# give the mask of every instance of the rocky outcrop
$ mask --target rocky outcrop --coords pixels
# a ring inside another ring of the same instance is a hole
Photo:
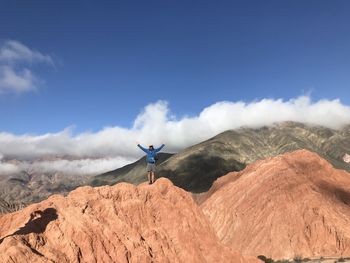
[[[84,187],[74,190],[66,197],[59,195],[55,195],[40,203],[32,205],[20,211],[0,216],[0,246],[1,262],[108,262],[260,262],[256,259],[242,256],[236,251],[221,244],[203,213],[193,200],[190,194],[181,189],[176,187],[168,179],[159,179],[154,185],[143,184],[137,187],[126,183],[121,183],[113,187],[107,186],[94,188],[90,187]]]
[[[231,173],[218,179],[209,192],[200,197],[201,206],[223,244],[236,248],[244,254],[255,255],[264,255],[275,259],[292,258],[296,256],[309,257],[350,256],[350,174],[342,170],[334,169],[332,165],[318,155],[305,150],[300,150],[257,162],[248,166],[245,170],[237,173]]]

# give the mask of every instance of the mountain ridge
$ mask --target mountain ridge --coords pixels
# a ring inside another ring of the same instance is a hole
[[[196,193],[204,192],[208,191],[214,181],[219,177],[232,171],[239,171],[245,168],[246,165],[258,160],[301,149],[307,149],[317,153],[332,163],[335,167],[350,171],[350,166],[343,161],[343,157],[346,152],[350,152],[350,125],[346,126],[339,130],[335,130],[319,126],[314,126],[291,122],[283,122],[275,125],[255,129],[243,127],[239,129],[226,131],[198,144],[189,147],[165,160],[157,168],[157,173],[159,177],[164,177],[168,178],[176,185],[188,191]],[[139,183],[141,180],[146,181],[146,173],[145,168],[137,171],[132,175],[122,175],[124,181],[132,183]],[[109,172],[112,184],[119,182],[119,169]],[[93,186],[98,185],[99,176],[95,176],[89,184]],[[134,176],[137,176],[138,181],[135,181]]]
[[[186,190],[196,193],[207,192],[217,178],[232,171],[240,171],[248,164],[260,159],[304,148],[316,152],[329,161],[336,167],[350,171],[350,165],[343,161],[344,154],[350,152],[350,125],[346,126],[339,130],[334,130],[318,126],[313,126],[291,122],[284,122],[272,126],[254,129],[250,128],[242,128],[224,132],[208,140],[189,147],[174,155],[160,153],[160,159],[157,169],[157,177],[167,177],[176,185]],[[145,160],[141,159],[136,162],[125,167],[100,175],[89,177],[82,175],[68,175],[61,173],[52,173],[24,171],[10,176],[0,175],[0,212],[4,213],[12,211],[32,203],[41,201],[51,195],[58,193],[65,194],[82,185],[98,186],[103,185],[111,185],[121,182],[126,182],[138,184],[147,180]],[[58,159],[57,155],[54,160]]]

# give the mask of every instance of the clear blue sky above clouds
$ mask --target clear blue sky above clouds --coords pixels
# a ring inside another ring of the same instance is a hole
[[[0,41],[16,40],[30,48],[51,56],[55,65],[41,64],[31,66],[32,71],[43,81],[37,91],[18,94],[8,93],[0,94],[0,130],[18,134],[54,132],[75,124],[77,131],[98,130],[105,126],[119,126],[130,127],[135,117],[145,105],[160,99],[168,101],[172,112],[179,116],[197,114],[205,107],[222,100],[235,101],[241,100],[248,101],[265,98],[293,98],[311,91],[313,100],[340,98],[343,103],[350,104],[349,90],[350,80],[350,1],[328,0],[222,1],[28,1],[4,0],[0,2]]]

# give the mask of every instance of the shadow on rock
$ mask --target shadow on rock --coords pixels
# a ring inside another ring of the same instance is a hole
[[[31,213],[30,218],[26,224],[15,232],[14,233],[4,237],[0,239],[0,245],[4,239],[11,236],[20,235],[26,235],[32,233],[37,233],[35,234],[43,233],[46,229],[47,225],[52,221],[56,220],[58,218],[57,211],[56,209],[52,208],[48,208],[42,211],[40,210],[35,211]]]
[[[159,172],[156,174],[160,177],[164,177],[170,179],[175,185],[188,191],[196,193],[200,193],[205,192],[209,190],[213,183],[217,178],[226,174],[233,171],[239,171],[245,168],[245,165],[237,161],[231,160],[226,160],[218,156],[209,156],[205,154],[194,154],[181,161],[180,161],[178,166],[173,170],[169,170],[161,164],[159,167]]]
[[[339,201],[345,204],[350,206],[350,192],[345,189],[339,187],[335,185],[322,181],[323,182],[319,182],[318,185],[321,189],[331,197],[334,197]]]

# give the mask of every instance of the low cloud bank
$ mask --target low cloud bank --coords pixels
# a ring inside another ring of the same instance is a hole
[[[0,133],[0,152],[6,159],[31,160],[48,156],[72,156],[77,159],[97,158],[101,161],[81,161],[70,167],[70,161],[59,163],[49,162],[41,165],[42,170],[46,167],[55,167],[59,170],[68,172],[68,170],[88,172],[91,166],[111,168],[113,161],[120,166],[140,157],[142,153],[136,146],[136,142],[146,145],[153,144],[157,146],[162,143],[166,144],[165,152],[176,152],[193,144],[200,142],[228,129],[236,129],[243,126],[256,128],[284,121],[292,121],[324,126],[334,129],[338,129],[350,123],[350,107],[343,104],[338,100],[321,100],[314,102],[307,96],[297,98],[286,101],[281,99],[265,99],[248,103],[240,101],[236,102],[225,101],[216,103],[204,109],[196,116],[186,116],[178,118],[170,112],[167,102],[161,101],[147,105],[144,109],[136,118],[132,127],[128,129],[119,127],[107,127],[96,133],[82,133],[75,136],[70,128],[57,133],[51,133],[40,135],[24,135],[18,136],[4,132]],[[11,170],[11,166],[6,166],[3,161],[0,165],[0,173],[4,170]]]
[[[73,176],[77,175],[82,176],[87,176],[101,174],[105,172],[113,170],[118,168],[132,161],[124,158],[123,158],[102,158],[98,159],[91,159],[69,160],[65,159],[50,161],[35,161],[31,162],[25,161],[17,161],[15,164],[6,162],[0,161],[0,176],[5,175],[10,175],[25,171],[31,174],[54,174],[59,173],[64,174],[68,176]]]
[[[30,174],[36,173],[37,174],[51,174],[62,173],[69,176],[80,175],[78,176],[84,175],[85,176],[101,174],[105,172],[113,170],[133,161],[122,157],[110,158],[103,158],[93,159],[89,158],[85,159],[70,160],[66,159],[44,160],[25,161],[25,160],[8,161],[4,161],[2,156],[0,153],[0,176],[6,175],[10,175],[18,173],[24,171]]]

